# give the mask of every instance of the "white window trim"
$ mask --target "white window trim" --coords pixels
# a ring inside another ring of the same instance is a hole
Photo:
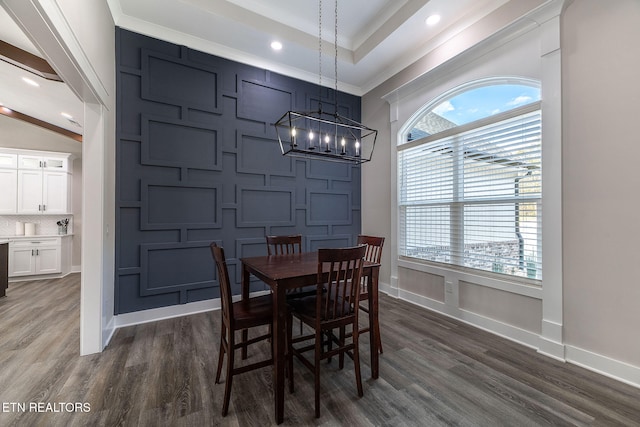
[[[397,149],[402,137],[406,133],[408,124],[413,122],[414,117],[401,117],[403,109],[410,108],[410,104],[415,103],[415,94],[424,92],[433,81],[443,78],[462,64],[467,64],[508,42],[534,29],[539,31],[540,60],[540,78],[542,93],[542,104],[543,126],[542,130],[543,194],[542,202],[544,226],[542,236],[544,259],[544,276],[541,289],[537,291],[519,281],[502,280],[482,275],[480,279],[474,276],[472,281],[476,284],[541,299],[543,308],[541,331],[539,336],[525,343],[537,348],[539,352],[560,360],[565,360],[565,350],[563,340],[562,263],[562,229],[561,108],[560,14],[564,1],[554,1],[521,18],[508,28],[460,54],[457,58],[408,83],[383,97],[390,105],[390,118],[392,141],[390,145],[390,171],[392,183],[391,212],[391,245],[392,262],[389,294],[399,296],[398,267],[430,272],[443,276],[445,283],[445,303],[441,310],[457,317],[462,317],[458,308],[457,282],[465,279],[465,272],[403,260],[398,255],[399,222],[398,205]],[[413,108],[414,114],[419,114],[420,108]]]

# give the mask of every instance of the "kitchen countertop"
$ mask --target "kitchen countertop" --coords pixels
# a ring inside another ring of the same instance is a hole
[[[22,235],[16,236],[17,235],[9,236],[0,236],[0,242],[3,242],[11,240],[28,239],[49,238],[56,237],[60,237],[73,236],[73,233],[70,233],[62,235],[57,234],[43,235],[38,235],[26,236]]]

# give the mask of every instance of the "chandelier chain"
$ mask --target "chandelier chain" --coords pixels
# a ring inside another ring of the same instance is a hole
[[[318,41],[319,63],[319,71],[318,94],[318,108],[320,112],[322,109],[322,102],[321,98],[322,94],[322,0],[319,0],[318,5],[319,3],[318,14]]]
[[[335,80],[335,113],[338,114],[338,0],[335,0],[335,9],[334,13],[335,17],[334,30],[334,39],[335,57],[334,64],[335,70],[334,68]]]

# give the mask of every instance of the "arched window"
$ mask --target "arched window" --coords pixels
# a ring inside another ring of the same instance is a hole
[[[537,82],[525,79],[497,78],[468,83],[440,96],[418,112],[406,127],[398,149],[399,215],[399,255],[405,257],[539,280],[542,276],[542,224],[541,211],[542,189],[540,88]]]

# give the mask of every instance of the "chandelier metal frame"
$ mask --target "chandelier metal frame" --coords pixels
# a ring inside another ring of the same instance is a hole
[[[338,0],[335,0],[334,47],[334,71],[335,75],[334,98],[334,112],[323,111],[321,94],[322,86],[322,0],[318,1],[319,42],[319,55],[318,110],[298,112],[291,110],[282,115],[278,121],[274,124],[282,154],[293,157],[314,158],[331,161],[358,164],[370,161],[373,153],[378,132],[350,118],[338,114]]]

